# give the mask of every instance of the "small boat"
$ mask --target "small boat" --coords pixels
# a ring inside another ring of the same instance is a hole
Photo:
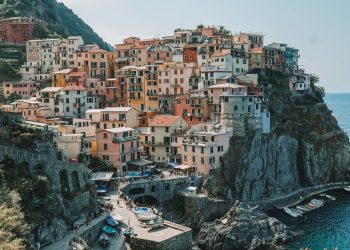
[[[123,221],[123,217],[120,215],[112,215],[112,218],[118,222],[119,223],[121,223]]]
[[[107,216],[107,219],[106,217],[105,221],[108,225],[112,227],[116,227],[118,226],[118,222],[111,216]]]
[[[123,233],[124,236],[130,236],[134,233],[134,229],[133,228],[130,228],[126,229]]]
[[[291,209],[287,207],[285,207],[284,210],[285,212],[295,218],[300,217],[302,215],[299,211],[295,209]]]
[[[141,214],[136,214],[136,216],[138,220],[147,221],[154,219],[158,218],[157,217],[155,214],[151,213],[139,213]]]
[[[102,229],[103,232],[110,235],[115,235],[113,234],[117,233],[117,230],[114,228],[108,225],[105,225]]]
[[[350,186],[343,188],[345,191],[350,192]]]
[[[316,205],[312,203],[308,203],[306,206],[311,209],[316,209],[320,207],[319,205]]]
[[[101,236],[100,236],[98,241],[100,245],[102,245],[104,247],[108,246],[110,243],[110,237],[108,237],[108,235],[104,233],[102,233]]]
[[[325,202],[324,200],[320,199],[321,200],[316,199],[312,199],[310,202],[310,203],[320,207],[321,206],[323,206]]]
[[[306,212],[310,212],[308,211],[312,210],[305,205],[299,205],[295,207],[297,208],[295,209],[297,209],[301,212],[305,213]]]
[[[149,208],[145,207],[136,207],[138,208],[134,208],[132,211],[136,214],[139,214],[151,212],[151,210]]]
[[[334,201],[337,199],[333,196],[325,194],[327,195],[324,196],[330,200]]]
[[[141,226],[146,227],[152,228],[156,228],[163,227],[164,225],[164,220],[161,218],[155,218],[157,219],[152,219],[152,220],[141,223]]]

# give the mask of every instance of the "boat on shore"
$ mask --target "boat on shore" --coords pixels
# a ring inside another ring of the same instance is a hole
[[[123,232],[124,237],[125,236],[126,237],[130,236],[134,233],[134,229],[133,228],[129,228],[127,229]]]
[[[98,241],[101,246],[106,247],[110,244],[110,237],[108,237],[108,235],[104,233],[102,233],[101,236],[100,236]]]
[[[295,218],[302,216],[302,214],[296,209],[291,209],[287,207],[285,207],[284,210],[285,212]]]
[[[158,218],[154,219],[141,223],[142,228],[143,227],[156,228],[163,227],[164,225],[164,220],[161,218]]]
[[[134,209],[133,207],[132,212],[137,215],[138,214],[150,213],[151,211],[151,209],[146,207],[137,207],[135,208]]]
[[[112,227],[116,227],[118,226],[118,222],[111,216],[107,216],[107,218],[105,220],[106,224],[107,224]]]
[[[152,213],[147,213],[149,212],[145,213],[136,214],[136,216],[138,220],[147,221],[152,220],[157,218],[157,215],[156,215]]]
[[[343,188],[345,191],[350,192],[350,186],[346,186],[348,187]]]
[[[102,229],[103,232],[109,235],[113,235],[117,233],[117,230],[114,228],[108,225],[105,225]]]

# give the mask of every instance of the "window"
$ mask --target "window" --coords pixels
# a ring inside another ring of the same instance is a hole
[[[192,155],[192,162],[195,163],[195,159],[196,160],[194,155],[193,157]]]
[[[153,127],[151,127],[151,132],[155,132],[155,128]]]
[[[108,150],[108,144],[104,144],[104,150]]]
[[[211,147],[210,150],[211,153],[214,153],[214,147]]]
[[[234,111],[237,111],[238,110],[238,106],[234,106]]]
[[[192,152],[195,153],[195,146],[192,146]]]
[[[187,155],[184,155],[184,161],[187,161]]]
[[[205,163],[204,158],[205,157],[201,157],[201,164],[204,164]]]
[[[106,140],[107,136],[107,133],[104,133],[103,135],[103,139],[104,137]]]
[[[69,98],[66,98],[66,103],[69,103]]]
[[[70,111],[69,107],[66,107],[66,112],[70,112]]]
[[[167,132],[169,132],[169,127],[165,127],[165,132],[169,133]]]
[[[187,152],[187,145],[184,145],[184,151]]]
[[[206,148],[202,147],[201,148],[201,153],[203,154],[204,153],[204,149]]]
[[[103,160],[109,160],[109,156],[105,155],[103,155]]]

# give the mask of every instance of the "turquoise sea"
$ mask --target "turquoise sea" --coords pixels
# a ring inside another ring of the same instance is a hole
[[[286,250],[297,250],[309,247],[313,250],[330,250],[334,249],[343,250],[350,250],[350,192],[339,190],[329,194],[336,196],[337,200],[335,201],[329,201],[322,207],[309,213],[303,218],[299,219],[295,219],[282,212],[278,212],[273,216],[275,216],[287,225],[291,227],[293,231],[297,234],[296,240],[286,246]],[[325,100],[329,108],[337,119],[340,126],[349,136],[350,134],[350,93],[333,93],[331,94],[327,94]]]

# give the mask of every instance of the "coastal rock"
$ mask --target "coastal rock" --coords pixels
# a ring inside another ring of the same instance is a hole
[[[257,201],[282,197],[302,188],[338,182],[350,181],[350,146],[348,137],[340,128],[336,120],[321,98],[298,96],[298,102],[290,93],[287,81],[268,88],[271,117],[271,132],[267,134],[262,134],[261,130],[255,128],[246,122],[245,132],[244,136],[235,135],[231,138],[229,150],[224,157],[223,165],[211,183],[209,190],[210,194],[225,196],[229,189],[232,193],[233,198],[245,201]],[[225,188],[225,192],[220,194],[215,193],[219,186]]]
[[[287,227],[276,219],[268,216],[260,210],[257,206],[253,207],[249,205],[237,201],[230,210],[224,217],[213,222],[204,223],[198,234],[198,247],[202,249],[211,249],[216,250],[223,249],[238,250],[253,249],[270,248],[291,240],[293,236]],[[227,223],[222,223],[223,221],[227,221]]]

